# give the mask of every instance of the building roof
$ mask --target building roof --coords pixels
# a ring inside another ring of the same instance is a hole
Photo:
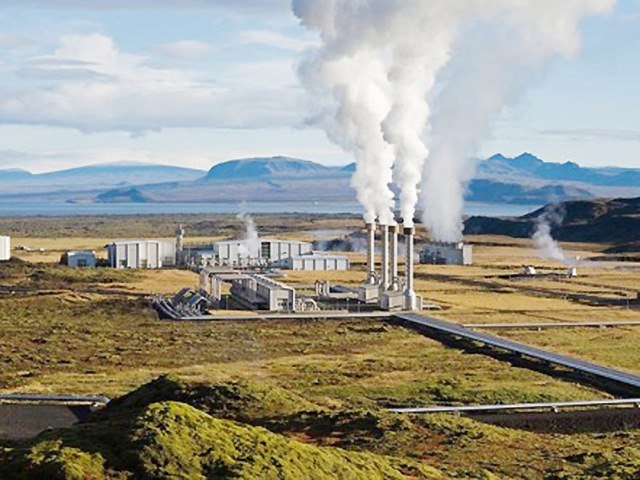
[[[349,260],[349,257],[345,255],[334,255],[312,254],[307,255],[295,255],[289,258],[294,259],[292,260],[300,259],[321,260],[325,259],[334,260]]]
[[[258,238],[257,241],[259,242],[282,243],[294,244],[307,245],[311,245],[311,242],[307,242],[294,240],[278,239]],[[240,244],[249,242],[252,240],[242,239],[236,239],[234,240],[226,240],[216,241],[212,243],[215,245]]]

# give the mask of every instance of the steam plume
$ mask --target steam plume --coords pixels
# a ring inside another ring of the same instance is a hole
[[[555,56],[572,57],[578,53],[580,44],[579,23],[585,15],[603,13],[613,6],[615,0],[573,0],[558,2],[550,0],[491,0],[484,3],[484,8],[473,17],[457,42],[454,58],[442,77],[442,89],[435,101],[435,113],[432,119],[431,152],[424,171],[422,185],[423,223],[438,240],[456,241],[462,238],[463,199],[466,183],[472,178],[474,166],[468,159],[475,155],[481,142],[490,133],[493,119],[508,105],[515,103],[531,85],[540,79],[549,60]]]
[[[561,224],[564,216],[564,212],[560,208],[551,206],[545,209],[543,213],[536,218],[534,235],[532,237],[535,247],[542,258],[560,261],[567,264],[567,259],[565,253],[557,242],[552,236],[551,232],[553,227]]]
[[[473,174],[473,166],[466,160],[475,154],[481,141],[490,133],[492,120],[508,105],[517,101],[524,91],[541,76],[548,61],[555,56],[571,57],[579,51],[579,22],[587,15],[604,13],[614,6],[615,0],[408,0],[293,0],[293,11],[305,26],[318,32],[323,43],[309,55],[299,71],[307,87],[331,98],[333,102],[318,117],[329,137],[354,155],[357,167],[352,182],[368,222],[378,217],[382,223],[392,223],[393,196],[389,186],[393,180],[400,189],[400,208],[403,219],[411,224],[419,194],[423,200],[423,222],[437,240],[456,241],[461,238],[464,189]]]
[[[249,259],[255,259],[259,258],[260,250],[260,242],[258,233],[254,219],[249,214],[241,213],[236,217],[245,223],[246,232],[244,241],[239,248],[241,257],[242,256]]]

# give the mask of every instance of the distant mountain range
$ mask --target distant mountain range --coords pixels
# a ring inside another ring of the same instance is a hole
[[[23,170],[0,170],[0,200],[44,200],[78,202],[190,202],[281,201],[353,201],[356,196],[350,186],[350,179],[356,164],[339,167],[329,167],[303,159],[276,156],[232,160],[215,165],[208,171],[161,165],[125,162],[89,166],[41,174],[32,174]],[[536,204],[569,199],[586,199],[603,196],[618,197],[640,195],[640,169],[608,168],[585,168],[571,162],[561,163],[546,162],[530,154],[526,153],[514,158],[508,158],[499,154],[478,162],[476,178],[468,185],[467,200],[479,202]]]

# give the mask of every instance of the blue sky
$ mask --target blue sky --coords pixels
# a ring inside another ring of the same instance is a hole
[[[216,162],[237,157],[279,154],[297,156],[335,165],[351,162],[350,157],[328,141],[321,129],[305,125],[312,101],[299,83],[294,69],[306,49],[318,40],[297,24],[287,0],[0,0],[0,168],[19,167],[34,171],[44,171],[92,163],[129,160],[175,164],[206,169]],[[640,0],[620,0],[615,12],[608,17],[588,19],[583,25],[583,49],[576,59],[553,61],[541,83],[534,86],[518,104],[509,108],[496,121],[492,136],[484,141],[480,156],[499,152],[514,156],[526,150],[550,161],[572,160],[587,166],[617,165],[640,168]]]

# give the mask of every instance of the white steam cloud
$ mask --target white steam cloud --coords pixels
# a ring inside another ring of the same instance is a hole
[[[543,213],[536,218],[535,229],[532,239],[535,247],[541,257],[547,259],[559,261],[567,264],[567,259],[563,250],[557,242],[552,236],[552,228],[561,224],[564,217],[564,213],[560,208],[551,206],[545,209]]]
[[[236,216],[245,223],[246,233],[243,241],[239,248],[239,252],[241,256],[247,259],[255,259],[259,258],[260,250],[260,243],[259,236],[254,219],[249,214],[241,213]]]
[[[613,0],[293,0],[293,11],[305,26],[318,32],[322,41],[321,46],[310,53],[300,69],[302,79],[311,90],[331,98],[332,102],[316,120],[322,124],[330,138],[354,154],[357,165],[352,184],[363,207],[367,222],[377,218],[385,225],[393,222],[392,210],[395,205],[390,185],[393,181],[398,186],[401,216],[407,225],[411,225],[418,199],[422,198],[423,222],[437,240],[456,241],[461,238],[464,191],[473,174],[473,165],[467,160],[476,153],[481,141],[490,133],[492,120],[508,105],[518,100],[527,87],[539,79],[550,59],[556,56],[572,57],[580,47],[579,23],[585,16],[606,13],[615,5]]]

